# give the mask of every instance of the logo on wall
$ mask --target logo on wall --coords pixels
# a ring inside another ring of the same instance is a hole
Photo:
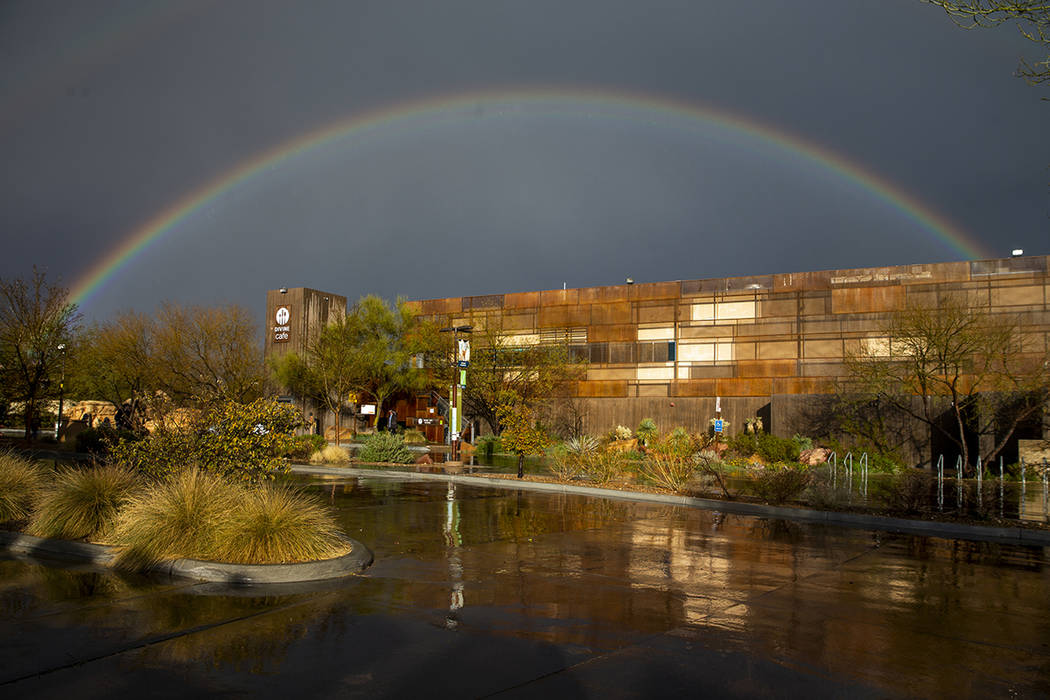
[[[281,306],[276,310],[275,317],[276,324],[273,328],[273,333],[272,340],[274,343],[281,342],[289,342],[290,327],[289,323],[290,319],[290,312],[287,307]]]

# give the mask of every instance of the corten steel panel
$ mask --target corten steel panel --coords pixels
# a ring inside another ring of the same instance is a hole
[[[591,324],[627,324],[632,322],[632,305],[628,302],[616,303],[596,304],[591,307]]]
[[[674,306],[670,305],[650,306],[640,305],[637,307],[638,323],[674,323]]]
[[[627,396],[627,381],[582,381],[577,383],[576,388],[576,395],[582,397],[600,397],[615,398]]]
[[[637,379],[637,369],[633,368],[606,368],[589,366],[587,370],[586,381],[633,380]]]
[[[796,341],[775,341],[773,342],[763,342],[757,343],[757,348],[756,355],[759,360],[781,359],[797,359],[798,345]]]
[[[677,282],[660,282],[652,283],[636,284],[630,287],[630,299],[638,301],[646,300],[667,299],[677,299],[680,295],[680,284]]]
[[[491,295],[486,295],[463,297],[461,302],[463,310],[490,309],[498,309],[503,307],[504,299],[504,295],[500,294],[493,294]]]
[[[624,302],[628,300],[628,285],[620,285],[618,286],[610,286],[583,288],[579,289],[579,298],[578,303]]]
[[[724,338],[728,339],[734,337],[737,326],[724,324],[722,325],[684,326],[680,326],[678,330],[680,339],[710,338]]]
[[[793,318],[797,315],[798,307],[798,299],[793,295],[776,294],[764,299],[760,299],[757,315],[761,318]]]
[[[462,310],[461,298],[457,297],[456,298],[436,299],[424,301],[424,312],[428,314],[445,314],[460,313]]]
[[[738,361],[756,359],[756,343],[752,342],[734,342],[734,359]]]
[[[532,313],[519,313],[515,314],[504,314],[502,317],[503,330],[512,331],[533,330],[536,326],[536,314]]]
[[[637,387],[637,396],[642,397],[664,397],[668,396],[669,388],[667,384],[639,384]]]
[[[808,377],[803,378],[777,378],[773,380],[773,393],[782,394],[821,394],[834,393],[834,382],[824,378]]]
[[[840,335],[847,336],[858,333],[869,334],[883,334],[884,330],[892,321],[892,314],[887,313],[885,314],[857,314],[842,318],[840,322]]]
[[[909,285],[905,287],[905,304],[910,305],[932,307],[938,305],[939,293],[936,286],[922,285]]]
[[[797,375],[797,362],[793,360],[760,360],[756,361],[737,361],[736,366],[736,376],[740,378],[783,377],[792,377]]]
[[[717,396],[769,396],[772,392],[772,380],[765,378],[758,378],[738,379],[722,379],[716,380]]]
[[[591,319],[590,306],[545,306],[540,308],[537,317],[537,328],[566,328],[590,325]]]
[[[801,364],[801,375],[808,377],[843,377],[847,376],[848,372],[845,364],[841,362],[806,361]]]
[[[841,324],[839,319],[829,320],[824,320],[815,318],[811,318],[801,322],[801,331],[802,335],[806,336],[828,334],[837,334],[841,332]]]
[[[689,380],[679,380],[671,382],[669,386],[669,395],[673,397],[706,396],[717,396],[717,379],[691,379]]]
[[[1044,301],[1044,287],[1040,285],[1028,285],[1024,286],[993,287],[991,291],[991,300],[993,307],[1002,306],[1042,305]]]
[[[802,303],[801,316],[826,316],[830,315],[830,292],[804,292],[802,299]]]
[[[803,355],[806,359],[815,358],[825,358],[834,359],[843,357],[843,346],[841,338],[827,339],[805,340],[803,344]]]
[[[637,326],[630,324],[622,324],[618,325],[606,325],[590,326],[588,329],[588,342],[632,342],[637,340]]]
[[[904,307],[904,287],[897,285],[885,287],[857,287],[832,290],[832,309],[834,314],[851,313],[866,313],[894,311]]]
[[[540,292],[524,292],[522,293],[509,293],[504,295],[504,309],[515,309],[534,308],[539,306],[540,302]]]
[[[794,322],[787,322],[780,321],[776,322],[740,323],[736,326],[736,337],[742,338],[761,337],[758,339],[766,339],[767,336],[792,336],[796,334],[797,330]]]
[[[579,303],[579,289],[569,289],[567,290],[549,290],[540,292],[540,305],[544,307],[554,305],[574,305]]]
[[[730,378],[734,376],[734,368],[732,364],[721,364],[719,365],[712,365],[700,366],[694,365],[688,368],[688,375],[690,379]]]
[[[832,271],[815,271],[811,272],[778,274],[774,275],[774,282],[773,291],[780,292],[807,290],[818,290],[829,289]]]

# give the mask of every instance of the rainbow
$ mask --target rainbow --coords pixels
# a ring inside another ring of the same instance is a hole
[[[637,120],[649,125],[667,116],[713,126],[732,136],[741,137],[758,146],[810,162],[855,185],[913,221],[968,259],[995,257],[945,217],[885,179],[838,154],[786,132],[740,115],[703,105],[648,95],[596,90],[531,89],[507,91],[486,91],[418,100],[358,114],[321,127],[280,144],[241,163],[184,196],[131,232],[121,243],[93,265],[72,287],[71,300],[81,305],[142,251],[213,201],[248,180],[262,176],[289,161],[309,154],[341,138],[364,138],[381,130],[400,128],[427,128],[446,121],[455,122],[505,110],[536,109],[545,113],[582,115]]]

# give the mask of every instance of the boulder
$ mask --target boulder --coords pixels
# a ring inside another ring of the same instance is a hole
[[[825,463],[831,454],[831,450],[824,448],[814,448],[805,450],[800,453],[799,462],[811,466],[816,466]]]

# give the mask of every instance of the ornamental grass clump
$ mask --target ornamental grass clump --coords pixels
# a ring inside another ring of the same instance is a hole
[[[311,455],[309,460],[311,464],[346,464],[350,462],[350,454],[348,450],[340,446],[332,445],[327,445],[322,449],[315,452]]]
[[[214,559],[221,551],[219,536],[224,526],[234,515],[244,501],[244,486],[226,481],[217,475],[196,469],[187,469],[134,494],[123,509],[111,541],[124,548],[118,558],[118,564],[127,568],[142,569],[160,560],[177,558]]]
[[[42,537],[72,539],[87,538],[93,540],[105,539],[115,526],[121,509],[129,502],[133,494],[140,486],[140,481],[132,471],[114,465],[83,470],[67,469],[58,473],[53,484],[44,490],[28,528],[28,533]]]
[[[46,480],[45,469],[30,461],[9,452],[0,454],[0,522],[25,520],[29,517]]]
[[[218,558],[223,562],[250,564],[271,563],[288,563],[327,559],[347,553],[349,548],[338,525],[323,503],[311,495],[283,485],[265,484],[244,492],[241,503],[223,524],[217,540]]]
[[[693,461],[689,457],[674,454],[660,453],[652,453],[643,460],[640,466],[640,474],[646,479],[662,487],[677,493],[681,493],[692,478],[694,473]]]

